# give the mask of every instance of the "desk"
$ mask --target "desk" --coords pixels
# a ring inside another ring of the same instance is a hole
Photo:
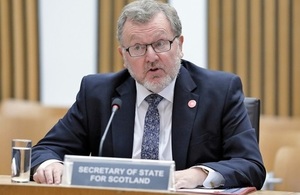
[[[175,192],[157,191],[141,190],[131,189],[118,189],[100,188],[80,186],[65,186],[49,185],[37,184],[33,182],[22,184],[15,183],[11,183],[10,176],[0,175],[0,195],[14,195],[18,194],[23,195],[186,195],[191,193],[181,193]],[[300,195],[300,193],[289,192],[271,191],[257,191],[250,194],[253,195]],[[196,194],[191,194],[194,195]]]

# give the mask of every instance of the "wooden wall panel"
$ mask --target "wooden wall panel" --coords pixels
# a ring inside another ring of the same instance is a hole
[[[38,21],[37,4],[36,0],[26,0],[25,8],[26,20],[26,25],[25,38],[27,47],[25,55],[26,57],[26,62],[27,66],[25,74],[27,75],[26,78],[27,87],[28,91],[26,97],[27,95],[27,99],[34,100],[38,100],[39,98],[39,86],[40,88],[39,81],[39,77],[40,79],[39,72],[40,68],[39,67],[39,63],[38,36],[39,38],[38,31],[38,27],[37,25]]]
[[[292,94],[292,100],[293,104],[291,105],[292,107],[292,115],[299,116],[300,116],[300,27],[299,23],[300,19],[300,0],[293,0],[292,3],[292,23],[291,21],[292,29],[292,36],[291,34],[292,40],[291,42],[292,46],[292,75],[292,90],[291,88]]]
[[[278,114],[282,116],[288,116],[290,113],[290,98],[291,94],[290,87],[290,78],[291,80],[290,73],[291,68],[290,59],[290,30],[291,32],[290,25],[290,1],[284,0],[278,0],[278,26],[277,24],[278,32],[278,56],[277,54],[278,60],[278,88]]]
[[[237,74],[241,77],[244,87],[245,93],[250,93],[246,90],[249,89],[248,85],[249,85],[248,76],[249,70],[248,57],[247,53],[249,53],[249,49],[248,44],[249,41],[247,37],[248,31],[248,26],[247,22],[248,20],[247,13],[246,15],[248,9],[247,5],[247,0],[237,0],[236,3],[235,9],[236,15],[234,16],[236,19],[236,25],[234,30],[236,39],[236,44],[234,52],[236,55],[234,61],[234,65],[236,69]]]
[[[118,18],[122,10],[122,8],[129,2],[124,2],[122,3],[116,3],[114,6],[114,11],[115,9],[114,15],[114,19],[113,24],[115,24],[113,29],[114,31],[113,36],[114,34],[113,49],[116,51],[117,51],[119,44],[116,37],[116,26]],[[113,59],[115,59],[113,63],[114,65],[115,63],[115,68],[116,70],[120,70],[124,68],[123,65],[122,58],[119,52],[115,52],[114,53]]]
[[[230,43],[234,43],[233,30],[234,21],[233,20],[233,11],[234,7],[233,0],[222,0],[221,7],[222,20],[221,22],[222,28],[221,41],[221,52],[222,50],[221,57],[221,61],[222,61],[221,65],[223,70],[226,71],[230,71],[234,69],[233,64],[233,48],[234,44],[230,44]]]
[[[12,43],[13,49],[13,71],[14,77],[13,90],[14,97],[18,99],[25,99],[25,73],[24,75],[26,62],[25,61],[25,40],[24,33],[25,35],[24,20],[24,14],[23,3],[25,2],[18,0],[11,0],[12,2],[12,33],[13,39]]]
[[[11,63],[12,65],[12,60],[11,56],[12,54],[11,35],[10,31],[11,27],[10,16],[10,8],[9,1],[11,0],[0,0],[0,77],[0,86],[1,84],[0,93],[0,100],[3,99],[11,97],[12,82],[11,80],[12,68]]]
[[[267,115],[276,115],[276,102],[277,97],[276,92],[277,91],[276,74],[275,70],[276,70],[276,41],[275,43],[277,31],[275,30],[276,18],[275,0],[265,0],[265,5],[263,10],[264,14],[263,13],[262,19],[264,26],[262,44],[263,42],[263,67],[264,71],[263,77],[263,81],[261,85],[263,92],[262,97],[261,95],[262,101],[263,113]]]
[[[235,73],[241,77],[244,87],[245,96],[251,96],[260,98],[262,103],[262,114],[268,115],[285,116],[300,116],[300,79],[299,44],[300,25],[299,21],[300,5],[299,0],[209,0],[208,6],[208,32],[209,68],[214,69],[227,71]]]
[[[110,16],[111,10],[111,5],[113,1],[109,0],[100,0],[99,3],[99,56],[98,54],[99,63],[101,66],[99,64],[99,72],[110,72],[111,70],[110,65],[111,67],[111,52],[112,52],[110,48],[111,47],[110,43],[111,44],[110,40],[113,33],[111,21],[111,14]]]
[[[34,100],[39,100],[39,79],[38,56],[38,47],[37,18],[37,0],[0,0],[0,73],[1,77],[0,100],[11,98]]]
[[[261,0],[252,0],[248,2],[249,14],[249,35],[248,33],[249,41],[249,59],[248,57],[249,63],[249,77],[247,78],[250,84],[248,88],[248,93],[255,97],[261,97],[261,88],[256,86],[260,86],[261,80],[261,76],[262,72],[260,68],[261,68],[262,64],[261,58],[262,50],[261,44],[262,38],[262,26],[261,19],[262,17],[261,12],[262,14],[261,7]]]
[[[220,50],[220,45],[221,41],[220,37],[221,33],[221,25],[220,27],[221,21],[219,20],[220,16],[220,5],[219,0],[209,0],[208,3],[209,18],[208,29],[209,33],[208,34],[208,43],[209,41],[208,50],[208,57],[210,61],[210,65],[212,69],[221,69],[220,64],[221,66],[220,59],[221,55]]]

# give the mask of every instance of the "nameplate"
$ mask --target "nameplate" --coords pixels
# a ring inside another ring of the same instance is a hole
[[[110,158],[104,157],[78,156],[72,155],[66,155],[64,161],[64,165],[63,184],[72,185],[79,185],[90,186],[128,188],[159,190],[173,190],[173,177],[175,165],[174,161],[149,160],[137,159]]]

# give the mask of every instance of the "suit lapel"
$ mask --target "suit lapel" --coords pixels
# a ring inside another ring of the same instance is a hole
[[[116,89],[117,93],[119,94],[122,101],[122,106],[120,110],[116,113],[112,126],[113,148],[114,156],[119,157],[127,158],[131,158],[132,156],[133,141],[134,127],[135,110],[136,94],[135,81],[131,78],[129,78],[121,85]]]
[[[199,106],[198,100],[200,96],[192,92],[196,87],[194,82],[185,68],[181,68],[181,70],[176,82],[175,86],[174,97],[173,109],[172,122],[172,144],[173,158],[176,163],[176,169],[179,170],[186,168],[186,165],[190,138],[193,126],[194,119],[196,114],[197,106]],[[196,106],[193,107],[192,103],[193,101],[196,102]]]

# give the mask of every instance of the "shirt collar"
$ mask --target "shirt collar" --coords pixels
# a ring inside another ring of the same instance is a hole
[[[137,95],[137,99],[136,103],[138,108],[142,102],[147,96],[151,94],[151,92],[142,85],[137,82],[136,83]],[[174,79],[167,87],[160,92],[158,94],[162,96],[165,99],[172,103],[173,103],[174,91],[174,90],[176,79]]]

